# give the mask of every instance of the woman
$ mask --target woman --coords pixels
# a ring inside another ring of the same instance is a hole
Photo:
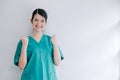
[[[31,21],[33,27],[33,31],[32,31],[31,35],[27,36],[25,36],[19,41],[17,46],[15,55],[14,59],[14,63],[15,65],[20,67],[23,71],[21,76],[21,80],[57,80],[56,72],[55,71],[55,67],[54,65],[58,66],[60,63],[60,61],[64,59],[63,55],[59,47],[57,42],[56,35],[54,35],[51,37],[43,33],[43,31],[46,25],[47,21],[47,14],[45,10],[41,9],[37,9],[33,11]]]

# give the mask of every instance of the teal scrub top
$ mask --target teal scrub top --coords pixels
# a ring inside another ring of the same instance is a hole
[[[53,46],[51,40],[50,41],[51,37],[50,36],[43,34],[41,39],[38,43],[33,37],[29,36],[28,35],[29,43],[28,41],[27,52],[27,63],[23,71],[21,76],[21,80],[57,80],[56,72],[55,69],[55,65],[53,59]],[[22,41],[20,40],[18,43],[15,54],[14,59],[14,63],[17,67],[18,65],[18,63],[21,52],[22,45]],[[63,55],[60,48],[59,48],[61,59],[62,60],[64,59]]]

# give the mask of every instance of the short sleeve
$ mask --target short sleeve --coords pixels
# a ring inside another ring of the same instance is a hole
[[[59,48],[59,51],[61,58],[62,61],[64,58],[64,56],[60,48],[61,47],[57,47]],[[52,48],[53,49],[52,52],[52,57],[53,55],[54,49]]]
[[[59,46],[60,57],[61,55],[61,60],[65,59],[64,58],[63,54]]]
[[[64,55],[63,55],[62,51],[59,46],[58,46],[61,58],[62,61],[64,59]],[[52,38],[49,36],[50,45],[52,49],[52,55],[53,57],[53,52],[54,48],[53,50],[53,45],[50,39]]]
[[[22,41],[20,40],[17,45],[16,52],[15,50],[14,62],[15,65],[18,66],[18,63],[21,51],[22,45]]]

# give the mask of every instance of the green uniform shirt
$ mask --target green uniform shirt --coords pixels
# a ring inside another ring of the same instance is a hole
[[[53,59],[53,46],[51,40],[50,41],[51,37],[50,36],[43,34],[41,39],[38,43],[33,37],[29,36],[28,35],[29,43],[28,41],[27,52],[27,63],[23,71],[21,76],[21,80],[57,80],[56,71],[55,72],[55,67]],[[22,46],[22,42],[21,39],[18,43],[16,50],[15,56],[14,59],[14,63],[17,67],[18,65],[18,63],[21,51]],[[59,47],[60,54],[61,56],[61,60],[65,59],[64,58],[62,53]]]

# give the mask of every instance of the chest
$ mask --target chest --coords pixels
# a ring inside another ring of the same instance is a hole
[[[48,40],[43,40],[39,43],[33,42],[35,41],[30,40],[28,44],[27,51],[27,57],[28,59],[32,57],[32,56],[37,57],[44,57],[52,55],[52,49],[51,45]]]

